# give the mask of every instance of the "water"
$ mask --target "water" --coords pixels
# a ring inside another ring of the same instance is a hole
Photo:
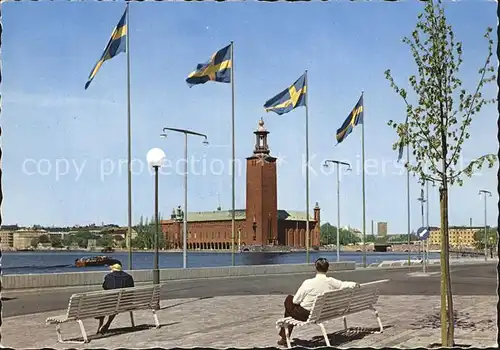
[[[28,274],[97,271],[105,271],[109,268],[102,266],[79,268],[74,266],[75,259],[85,256],[102,255],[110,256],[122,262],[123,268],[128,269],[128,252],[101,253],[46,251],[48,252],[2,252],[1,269],[3,274]],[[235,253],[235,265],[254,265],[287,264],[306,263],[306,252],[294,252],[292,253]],[[223,252],[219,253],[197,252],[187,252],[188,267],[216,267],[231,266],[231,253]],[[182,268],[182,252],[159,252],[159,268]],[[406,260],[409,253],[401,253],[389,252],[385,253],[375,252],[367,252],[367,265],[376,262],[387,260]],[[153,268],[154,252],[133,252],[133,269],[149,269]],[[354,261],[361,264],[363,254],[358,252],[340,252],[340,261]],[[331,261],[336,261],[336,252],[310,251],[310,261],[314,262],[318,257],[325,257]],[[439,259],[439,253],[429,253],[429,259]],[[417,254],[412,252],[412,259],[417,259]]]

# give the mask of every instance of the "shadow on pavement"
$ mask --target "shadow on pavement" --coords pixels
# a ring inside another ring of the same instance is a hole
[[[341,345],[352,341],[361,339],[368,335],[373,333],[379,331],[378,327],[373,328],[359,327],[352,327],[345,330],[338,331],[328,334],[329,341],[332,347],[336,347]],[[298,346],[310,348],[326,347],[324,338],[320,335],[321,336],[316,336],[309,340],[294,339],[293,346]],[[392,325],[388,325],[383,328],[388,329],[393,327]]]
[[[6,301],[15,300],[18,298],[16,297],[1,297],[1,301]]]
[[[138,325],[134,327],[128,326],[130,327],[125,327],[113,328],[109,329],[109,331],[103,334],[94,334],[88,335],[89,342],[93,340],[108,338],[114,336],[142,331],[154,328],[156,327],[154,325],[146,324],[141,324],[143,325]],[[168,323],[160,324],[160,328],[177,324],[180,322],[172,322]],[[84,339],[81,337],[71,338],[66,340],[75,341],[81,341]]]
[[[171,308],[182,305],[190,303],[197,302],[197,301],[207,299],[212,298],[214,297],[201,297],[199,298],[194,299],[196,300],[191,300],[174,304],[173,305],[169,305],[164,307],[161,307],[160,310],[170,309]]]

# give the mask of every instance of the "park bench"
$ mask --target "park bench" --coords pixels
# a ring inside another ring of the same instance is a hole
[[[382,283],[388,282],[390,280],[381,280],[362,284],[359,287],[336,290],[317,296],[313,304],[308,320],[304,322],[296,320],[291,317],[281,318],[275,323],[278,329],[284,327],[288,348],[291,348],[291,341],[287,325],[299,326],[310,325],[317,325],[320,327],[327,346],[331,346],[326,331],[324,324],[326,322],[341,317],[343,318],[344,329],[347,330],[347,323],[346,316],[363,311],[368,310],[373,310],[379,326],[379,331],[383,333],[383,326],[377,311],[374,306],[379,298],[379,289]]]
[[[88,337],[83,324],[83,320],[92,318],[115,315],[129,311],[132,327],[135,327],[132,311],[143,310],[152,310],[156,328],[159,328],[160,324],[156,311],[159,305],[161,285],[150,285],[146,286],[99,291],[84,293],[73,294],[70,299],[67,311],[65,315],[47,318],[46,325],[55,324],[59,343],[73,343],[82,344],[88,342]],[[73,341],[63,340],[60,327],[62,323],[70,322],[75,320],[79,325],[83,337],[83,341]]]

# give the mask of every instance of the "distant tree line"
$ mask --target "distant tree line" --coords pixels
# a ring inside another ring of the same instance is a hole
[[[89,239],[95,239],[98,247],[111,248],[117,245],[123,245],[124,239],[121,235],[114,235],[111,233],[104,233],[100,235],[93,232],[85,231],[81,231],[65,235],[63,239],[55,235],[51,235],[43,234],[38,237],[31,240],[31,246],[36,247],[40,244],[50,244],[52,247],[57,248],[76,246],[80,248],[87,248]]]
[[[132,247],[138,249],[154,249],[155,245],[156,229],[155,220],[154,216],[150,219],[147,218],[145,219],[141,216],[139,223],[135,228],[137,235],[132,241]],[[158,245],[159,249],[163,249],[168,248],[165,238],[160,226],[159,225]],[[160,213],[159,218],[160,222],[163,220]]]

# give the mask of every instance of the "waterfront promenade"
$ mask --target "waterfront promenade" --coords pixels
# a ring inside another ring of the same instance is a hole
[[[282,316],[284,295],[293,294],[303,280],[311,275],[303,273],[285,276],[265,276],[176,281],[167,282],[162,289],[162,309],[159,314],[162,327],[158,330],[146,329],[146,325],[153,323],[151,314],[145,311],[135,312],[137,329],[130,329],[128,315],[118,315],[109,334],[98,336],[94,335],[97,324],[95,320],[84,321],[92,342],[79,348],[152,347],[267,347],[276,345],[275,320]],[[366,328],[376,327],[376,321],[370,311],[349,316],[349,331],[344,331],[340,320],[329,322],[327,328],[333,345],[343,347],[427,347],[439,340],[439,266],[431,266],[428,276],[421,277],[421,267],[347,271],[331,273],[342,280],[353,280],[361,283],[381,279],[390,278],[390,282],[382,287],[378,309],[386,330],[381,334],[369,334]],[[458,344],[474,345],[480,347],[495,346],[497,330],[496,326],[497,282],[496,262],[482,263],[452,265],[452,279],[457,322],[456,339]],[[44,322],[47,317],[64,313],[70,295],[78,290],[65,291],[17,293],[3,293],[8,299],[3,302],[2,346],[18,348],[35,347],[67,348],[62,344],[57,344],[54,326],[45,326]],[[309,346],[325,346],[319,328],[311,326],[298,329],[293,335],[296,345]],[[79,337],[78,324],[63,324],[64,336]]]

